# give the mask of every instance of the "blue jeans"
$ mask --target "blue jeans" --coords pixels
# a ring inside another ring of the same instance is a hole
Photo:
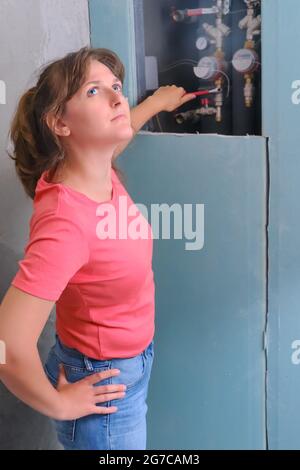
[[[136,356],[128,358],[116,358],[108,360],[97,360],[86,356],[79,352],[64,345],[56,334],[56,342],[50,351],[44,367],[45,372],[52,385],[56,388],[60,362],[63,364],[68,382],[75,382],[89,375],[106,370],[116,368],[120,370],[118,376],[110,377],[97,383],[96,385],[123,384],[127,386],[125,397],[101,403],[98,406],[117,406],[118,410],[111,414],[92,414],[81,418],[70,420],[52,420],[55,426],[59,442],[63,445],[65,450],[129,450],[146,450],[146,416],[148,407],[146,403],[149,382],[154,355],[154,341],[152,341],[144,351]]]

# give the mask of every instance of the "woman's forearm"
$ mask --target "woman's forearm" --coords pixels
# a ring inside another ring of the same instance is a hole
[[[37,348],[33,346],[33,350],[25,351],[21,358],[15,358],[7,352],[7,359],[6,364],[0,365],[0,379],[11,392],[21,400],[39,412],[52,418],[59,419],[62,415],[62,406],[60,396],[58,392],[49,381],[44,371]]]
[[[130,111],[131,125],[135,133],[141,129],[145,123],[157,114],[162,111],[162,108],[159,101],[155,96],[151,95],[139,104],[131,109]]]

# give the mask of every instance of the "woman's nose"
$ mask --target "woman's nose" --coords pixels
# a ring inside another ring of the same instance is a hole
[[[111,93],[111,102],[112,102],[114,106],[120,103],[121,103],[121,97],[119,92],[116,92],[112,90]]]

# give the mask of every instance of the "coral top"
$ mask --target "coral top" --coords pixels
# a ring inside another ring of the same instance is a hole
[[[154,337],[155,287],[152,267],[153,233],[151,227],[146,219],[134,203],[113,168],[111,171],[113,191],[111,200],[100,203],[73,189],[60,183],[48,183],[46,170],[38,180],[34,201],[34,209],[30,221],[30,231],[29,240],[26,245],[24,259],[19,262],[19,269],[12,281],[12,285],[39,298],[56,301],[56,327],[58,336],[65,345],[78,350],[87,356],[101,360],[134,356],[141,353],[149,344]]]

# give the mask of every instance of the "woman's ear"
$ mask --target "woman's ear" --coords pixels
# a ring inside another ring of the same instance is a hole
[[[66,136],[70,135],[70,130],[67,125],[63,122],[61,118],[58,118],[53,115],[53,113],[48,113],[46,117],[46,122],[50,130],[56,134],[60,136]]]

